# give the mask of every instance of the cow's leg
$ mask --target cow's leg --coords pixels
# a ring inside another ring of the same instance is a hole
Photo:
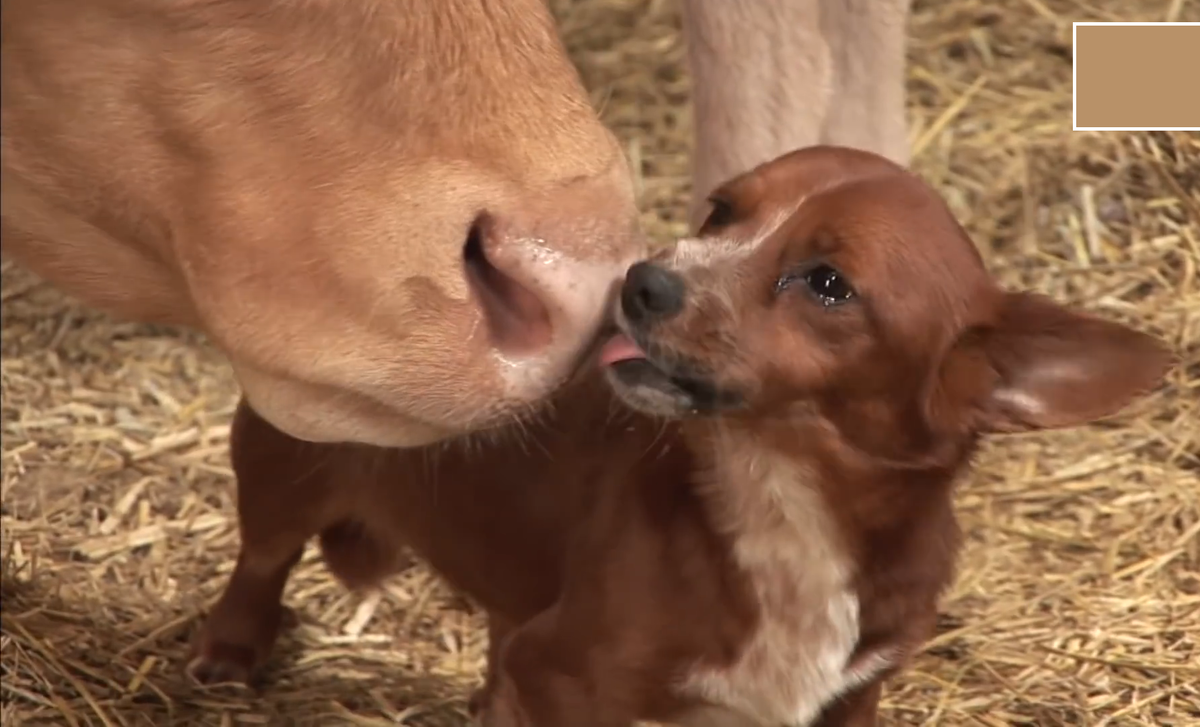
[[[793,149],[822,142],[864,148],[905,164],[908,160],[904,75],[908,0],[683,0],[684,24],[693,83],[695,126],[692,221],[697,224],[706,210],[705,198],[720,182]]]

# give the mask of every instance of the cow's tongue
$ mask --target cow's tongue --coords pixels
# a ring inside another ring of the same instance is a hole
[[[645,358],[645,354],[637,344],[625,334],[619,333],[608,340],[603,346],[599,355],[600,365],[612,365],[623,361],[641,359]]]

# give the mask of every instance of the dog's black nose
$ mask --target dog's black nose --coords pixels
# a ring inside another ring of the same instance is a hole
[[[667,269],[649,262],[638,262],[628,269],[621,293],[621,300],[623,311],[631,323],[637,323],[674,316],[682,310],[684,301],[685,283],[679,275]]]

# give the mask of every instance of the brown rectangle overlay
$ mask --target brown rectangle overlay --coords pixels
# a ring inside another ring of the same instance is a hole
[[[1075,127],[1200,127],[1200,26],[1179,24],[1137,25],[1104,24],[1100,25],[1078,25],[1075,29]]]

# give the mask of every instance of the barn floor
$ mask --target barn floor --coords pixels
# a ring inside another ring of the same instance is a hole
[[[1071,20],[1200,20],[1200,3],[1163,0],[924,0],[914,9],[909,80],[915,167],[943,190],[1001,278],[1151,330],[1175,344],[1185,362],[1151,398],[1110,423],[1068,432],[994,440],[957,498],[968,541],[958,582],[945,599],[941,633],[886,695],[885,720],[895,725],[1200,725],[1200,191],[1200,134],[1071,132]],[[230,571],[237,543],[226,443],[236,389],[222,360],[198,336],[118,322],[78,307],[6,262],[3,271],[2,703],[4,725],[465,725],[464,694],[479,679],[484,643],[479,617],[416,565],[373,597],[347,596],[310,556],[297,571],[286,599],[300,614],[300,626],[285,637],[260,692],[191,687],[181,672],[188,636]],[[660,240],[684,232],[690,115],[677,9],[671,0],[564,0],[556,3],[567,41],[606,119],[624,139],[637,166],[645,226]]]

